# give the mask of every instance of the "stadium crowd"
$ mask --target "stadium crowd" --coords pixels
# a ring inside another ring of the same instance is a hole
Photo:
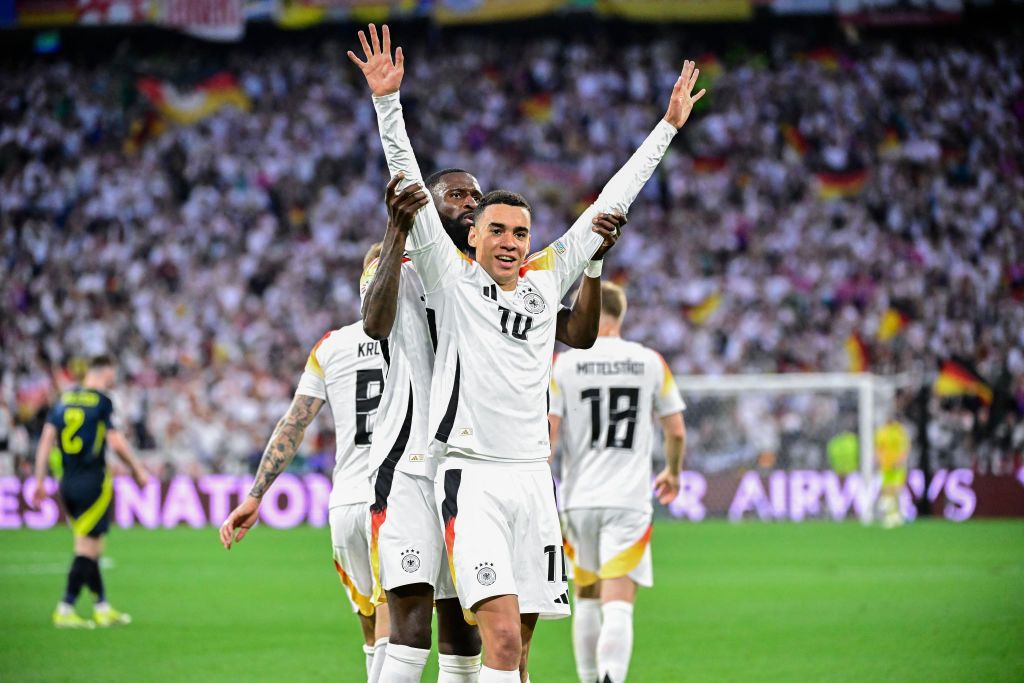
[[[562,232],[656,123],[683,57],[697,57],[709,94],[642,195],[608,267],[630,292],[627,336],[659,349],[679,374],[849,370],[847,342],[855,333],[866,345],[871,372],[930,372],[951,353],[968,359],[1011,400],[993,459],[1024,446],[1024,49],[999,37],[988,44],[872,41],[809,51],[795,39],[773,41],[771,50],[694,55],[683,41],[554,38],[474,40],[465,34],[442,47],[403,38],[408,59],[403,101],[423,169],[460,166],[475,174],[484,187],[520,190],[534,202],[535,246]],[[361,256],[383,231],[385,174],[371,101],[337,43],[325,42],[305,47],[225,48],[218,64],[118,55],[95,63],[57,58],[4,64],[0,88],[0,218],[4,275],[0,284],[0,447],[27,455],[29,438],[71,358],[115,351],[127,379],[117,394],[121,420],[130,423],[137,442],[195,470],[239,470],[258,454],[288,402],[308,350],[325,331],[357,319]],[[227,108],[195,125],[139,130],[146,104],[131,87],[137,74],[206,76],[224,67],[235,75],[253,105],[249,113]],[[309,452],[331,453],[331,430],[324,429],[310,441]],[[879,338],[888,311],[900,311],[901,328]],[[971,434],[975,411],[957,412],[956,429]]]

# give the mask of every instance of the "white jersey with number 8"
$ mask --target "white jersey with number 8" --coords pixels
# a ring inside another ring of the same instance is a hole
[[[383,384],[383,376],[380,345],[363,333],[361,321],[324,334],[311,351],[296,391],[297,395],[309,396],[327,401],[332,414],[336,436],[336,451],[333,484],[329,502],[330,507],[372,501],[369,480],[368,456]]]

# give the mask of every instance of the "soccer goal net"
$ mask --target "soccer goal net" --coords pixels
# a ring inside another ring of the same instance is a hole
[[[894,416],[897,382],[889,378],[866,374],[787,374],[678,377],[677,381],[686,403],[687,446],[680,496],[668,509],[674,516],[695,519],[707,516],[725,516],[731,519],[800,520],[811,518],[840,519],[855,517],[869,523],[880,486],[874,450],[876,429]]]

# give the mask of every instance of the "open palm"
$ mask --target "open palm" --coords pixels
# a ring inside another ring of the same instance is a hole
[[[360,60],[352,50],[347,52],[348,58],[360,68],[374,96],[384,96],[398,91],[404,75],[404,56],[401,47],[398,47],[393,61],[391,54],[391,44],[389,26],[382,25],[383,45],[378,38],[376,26],[372,23],[368,26],[370,37],[369,42],[364,31],[359,31],[358,35],[366,60]]]
[[[679,77],[674,85],[669,105],[664,120],[678,129],[684,125],[690,114],[695,103],[705,94],[706,90],[702,88],[696,95],[690,96],[699,76],[699,69],[695,68],[695,62],[686,59]]]

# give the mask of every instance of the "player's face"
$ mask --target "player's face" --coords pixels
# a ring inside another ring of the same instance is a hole
[[[481,190],[476,178],[467,173],[456,172],[444,175],[432,190],[432,197],[446,231],[459,248],[465,252],[467,244],[467,234],[473,223],[473,212],[482,196]]]
[[[504,288],[508,286],[514,287],[518,279],[519,270],[530,248],[530,235],[531,217],[529,211],[522,207],[499,204],[495,204],[486,207],[470,231],[468,243],[476,249],[476,260],[495,281],[498,285]]]

